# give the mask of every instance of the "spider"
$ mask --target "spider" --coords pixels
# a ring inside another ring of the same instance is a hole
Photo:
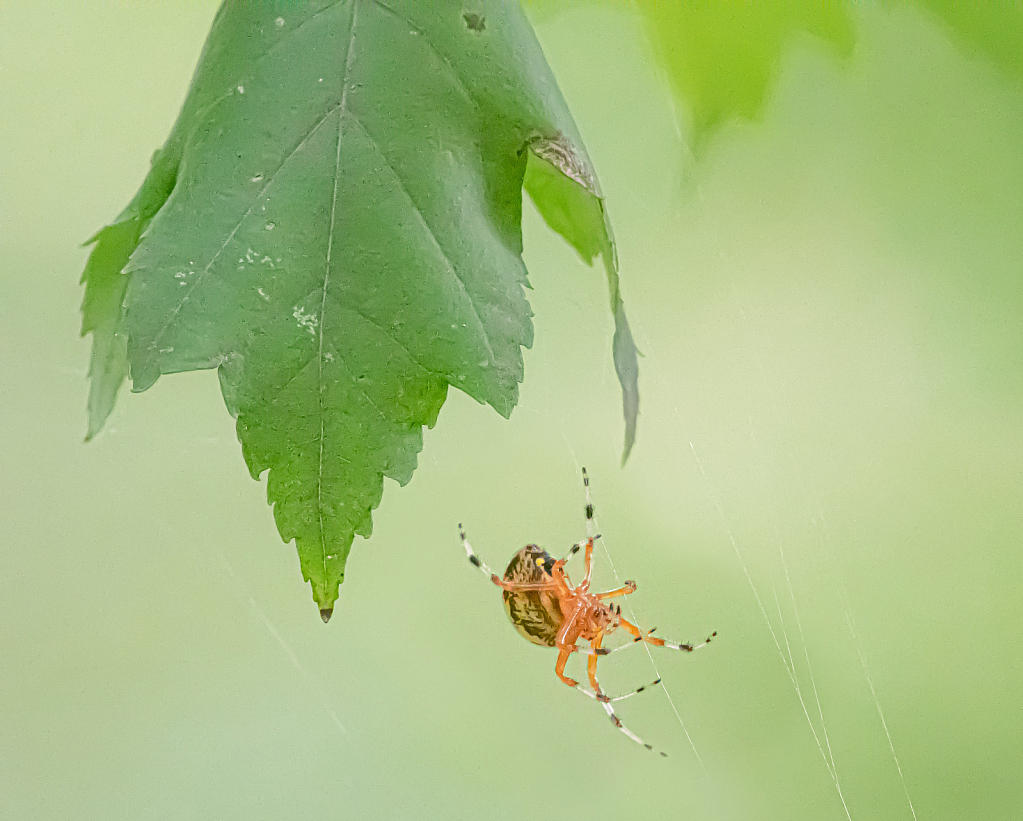
[[[474,552],[460,523],[459,533],[469,561],[503,590],[505,609],[515,629],[531,643],[559,650],[554,672],[562,682],[601,703],[616,728],[647,749],[654,749],[623,725],[610,704],[640,693],[660,683],[660,678],[625,695],[610,697],[603,692],[596,676],[597,658],[640,642],[660,647],[691,652],[709,643],[716,634],[716,630],[700,645],[673,643],[652,635],[656,627],[646,632],[624,618],[619,605],[607,602],[611,599],[629,595],[636,590],[636,582],[629,580],[616,589],[601,593],[589,593],[595,540],[602,538],[595,533],[594,514],[587,473],[584,467],[582,473],[585,497],[586,539],[573,545],[565,558],[556,560],[536,544],[527,545],[513,556],[502,578],[493,572]],[[564,669],[572,653],[587,654],[587,673],[592,692],[565,674]],[[584,547],[584,578],[577,587],[572,585],[564,569],[565,564]],[[631,643],[613,649],[602,647],[604,638],[621,627],[633,636]],[[590,647],[577,645],[580,638],[589,641]]]

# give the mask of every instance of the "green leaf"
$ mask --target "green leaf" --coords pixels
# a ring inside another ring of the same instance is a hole
[[[139,239],[139,220],[132,216],[124,221],[112,224],[99,232],[86,244],[95,244],[82,277],[86,292],[82,307],[83,320],[81,334],[93,333],[93,344],[88,375],[90,382],[88,405],[89,423],[85,441],[90,440],[99,432],[114,406],[118,391],[128,372],[126,339],[119,331],[122,304],[129,279],[121,273]]]
[[[117,223],[101,232],[87,271],[86,324],[94,333],[94,359],[124,339],[134,391],[146,390],[164,373],[216,367],[252,476],[268,471],[268,496],[283,540],[296,539],[303,574],[326,621],[332,610],[354,535],[369,536],[385,475],[405,485],[415,469],[424,426],[434,425],[450,384],[508,417],[516,403],[523,371],[522,348],[531,346],[533,332],[521,252],[521,189],[529,165],[531,194],[549,223],[588,259],[603,255],[615,321],[615,362],[623,381],[626,409],[626,454],[635,434],[636,356],[622,306],[613,241],[592,165],[532,31],[515,3],[391,2],[349,0],[331,3],[226,3],[218,13],[181,113],[139,194]],[[95,365],[89,431],[99,430],[119,381],[114,356],[106,371]],[[104,302],[102,331],[87,306]]]
[[[989,60],[1000,70],[1016,81],[1023,79],[1023,3],[965,3],[954,0],[919,0],[919,4],[944,22],[969,50],[975,51]]]
[[[122,324],[124,299],[129,278],[123,271],[150,220],[166,199],[174,185],[175,165],[169,161],[166,152],[156,151],[152,159],[152,170],[138,193],[113,224],[102,229],[85,243],[94,247],[87,262],[81,281],[86,287],[82,308],[83,320],[80,335],[93,334],[93,343],[89,371],[88,427],[86,441],[90,441],[103,427],[114,406],[117,394],[128,373],[127,341]]]
[[[597,181],[588,167],[576,162],[570,145],[561,140],[553,141],[538,139],[533,142],[523,185],[548,225],[564,237],[589,265],[599,253],[603,260],[609,286],[610,300],[615,326],[612,348],[613,360],[623,393],[623,414],[626,425],[622,461],[624,466],[634,444],[638,415],[638,369],[637,352],[627,320],[619,287],[618,264],[611,227]]]
[[[716,131],[732,119],[758,120],[761,115],[783,50],[792,38],[802,32],[813,35],[830,44],[843,58],[851,53],[855,38],[850,10],[846,4],[804,0],[776,0],[752,3],[735,0],[694,0],[690,2],[664,2],[660,0],[637,0],[629,6],[639,15],[655,53],[683,109],[687,111],[691,120],[691,142],[694,152],[700,154]],[[578,8],[580,0],[523,0],[532,16],[543,21],[564,10]],[[603,0],[589,0],[589,6],[620,8],[620,3]],[[943,5],[947,0],[928,0]]]
[[[782,50],[792,37],[800,32],[812,34],[830,44],[843,56],[850,54],[854,43],[854,32],[849,10],[845,4],[805,0],[778,0],[762,3],[747,3],[735,1],[666,3],[655,0],[639,0],[637,8],[644,22],[648,36],[665,69],[676,94],[691,115],[693,148],[698,153],[718,128],[733,118],[755,120],[761,117],[771,81],[777,70]]]

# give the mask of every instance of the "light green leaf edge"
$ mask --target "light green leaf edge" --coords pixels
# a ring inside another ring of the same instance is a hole
[[[592,264],[597,254],[602,257],[608,282],[610,303],[615,325],[612,347],[615,369],[622,388],[625,433],[621,464],[625,464],[635,443],[639,404],[638,385],[638,354],[626,315],[620,289],[617,257],[612,230],[599,185],[588,164],[581,162],[568,145],[560,141],[537,139],[532,142],[523,186],[548,226],[566,240],[587,264]]]

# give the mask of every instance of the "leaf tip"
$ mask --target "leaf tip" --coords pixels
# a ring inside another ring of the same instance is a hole
[[[631,453],[634,442],[634,430],[632,437],[627,434],[627,438],[623,450],[620,466],[624,467]]]
[[[105,414],[95,412],[90,408],[87,430],[83,440],[83,444],[87,444],[94,440],[101,432],[109,415],[109,411]]]
[[[328,623],[332,615],[333,611],[332,606],[327,608],[320,608],[319,612],[322,620],[324,623]]]

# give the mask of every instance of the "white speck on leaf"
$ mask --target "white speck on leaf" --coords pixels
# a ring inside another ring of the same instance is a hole
[[[245,92],[244,86],[240,85],[236,87],[239,93],[240,94],[244,94]]]
[[[280,17],[276,18],[275,23],[277,27],[282,28],[285,24],[285,20],[283,17]]]
[[[256,289],[258,293],[264,300],[269,301],[269,297],[264,291],[261,287],[257,287]]]
[[[303,328],[308,331],[311,335],[315,335],[318,324],[318,319],[316,313],[305,313],[304,309],[298,306],[293,306],[293,317],[297,320],[299,327]]]
[[[275,266],[273,259],[266,255],[261,255],[252,248],[247,248],[246,255],[244,261],[251,265],[257,264],[268,265],[273,269]]]

